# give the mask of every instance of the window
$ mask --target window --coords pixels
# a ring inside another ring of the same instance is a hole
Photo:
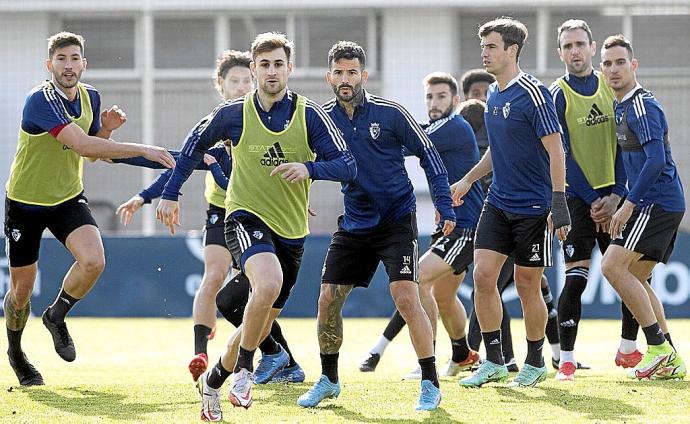
[[[298,48],[298,52],[302,52],[301,60],[297,63],[301,66],[313,68],[324,68],[328,67],[327,58],[328,51],[335,43],[342,40],[353,41],[363,47],[365,52],[369,51],[367,40],[368,35],[367,26],[368,22],[366,16],[340,16],[336,17],[326,16],[309,16],[297,20],[297,35],[296,40]]]
[[[85,56],[88,60],[88,66],[92,69],[114,69],[135,68],[135,18],[98,18],[63,19],[63,30],[83,35],[85,39]]]
[[[187,69],[210,68],[214,67],[216,54],[215,49],[215,23],[213,19],[209,18],[177,19],[161,18],[155,20],[154,26],[155,50],[154,64],[156,68],[182,68]]]
[[[675,15],[671,16],[633,16],[633,30],[632,41],[635,53],[640,62],[641,68],[690,67],[690,58],[685,53],[687,41],[690,37],[690,30],[688,15]]]
[[[238,17],[230,19],[230,43],[229,48],[242,51],[246,50],[250,50],[251,43],[257,35],[261,33],[275,31],[283,33],[287,33],[287,25],[285,17],[256,16],[258,17],[246,16],[242,18]]]

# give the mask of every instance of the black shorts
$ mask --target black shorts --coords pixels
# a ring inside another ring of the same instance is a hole
[[[475,239],[475,249],[488,249],[509,256],[515,256],[515,265],[529,267],[543,267],[552,265],[552,234],[549,230],[547,222],[548,213],[536,216],[520,215],[507,212],[485,202],[479,221]]]
[[[5,223],[4,228],[6,239],[6,253],[11,267],[18,267],[30,265],[38,261],[42,233],[46,228],[64,245],[68,236],[75,230],[84,225],[90,225],[97,226],[89,207],[87,199],[83,193],[56,206],[41,206],[29,205],[6,198],[5,205]]]
[[[256,253],[269,252],[275,254],[279,261],[283,275],[283,280],[280,293],[273,305],[274,309],[283,309],[293,286],[295,285],[304,249],[304,238],[293,240],[283,238],[274,233],[260,218],[248,213],[243,213],[235,216],[227,216],[225,223],[225,232],[226,242],[235,262],[240,264],[240,269],[244,273],[244,265],[247,259]]]
[[[207,213],[207,219],[203,231],[203,246],[216,245],[221,246],[227,249],[227,246],[225,238],[225,209],[210,204]]]
[[[612,244],[618,245],[635,252],[643,254],[642,260],[648,260],[665,263],[668,261],[673,250],[678,229],[682,220],[684,212],[666,212],[659,206],[654,204],[635,208],[623,231],[622,236],[612,241]]]
[[[567,202],[571,220],[571,229],[566,239],[563,243],[563,247],[565,262],[569,263],[592,259],[591,258],[592,251],[596,243],[602,255],[611,242],[609,234],[601,231],[596,232],[596,224],[592,219],[590,213],[590,205],[581,199],[568,197]]]
[[[384,265],[390,282],[399,281],[413,281],[418,282],[418,249],[416,215],[412,213],[397,221],[382,225],[365,234],[356,234],[343,230],[341,226],[343,217],[338,218],[339,228],[333,235],[325,260],[322,272],[322,283],[368,287],[381,260]]]
[[[467,271],[469,266],[473,261],[474,242],[475,230],[467,228],[457,228],[457,226],[449,236],[444,236],[440,228],[432,234],[430,244],[429,250],[441,258],[446,263],[452,267],[455,275],[459,275]]]

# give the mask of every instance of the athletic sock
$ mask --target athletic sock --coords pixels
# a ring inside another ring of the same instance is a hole
[[[547,280],[546,286],[540,288],[545,303],[547,307],[547,314],[548,312],[547,323],[545,333],[550,344],[554,344],[559,343],[558,327],[557,318],[558,313],[555,301],[551,292],[550,287]]]
[[[21,346],[21,342],[22,334],[24,330],[23,328],[17,331],[11,330],[7,327],[8,349],[8,354],[11,356],[21,355],[22,351]]]
[[[273,337],[269,334],[261,343],[258,348],[261,350],[262,354],[267,355],[272,355],[276,354],[280,352],[280,347]]]
[[[202,353],[206,354],[207,350],[208,338],[212,331],[210,327],[200,324],[194,324],[194,336],[195,354],[199,354]]]
[[[499,330],[488,332],[482,332],[482,337],[485,345],[486,355],[486,359],[491,362],[500,365],[504,365],[504,360],[501,349],[501,331]]]
[[[560,358],[561,346],[559,343],[554,343],[556,344],[550,344],[552,353],[552,358],[557,361],[560,361],[561,357]]]
[[[288,353],[289,357],[289,364],[285,367],[289,368],[295,366],[297,364],[292,354],[287,342],[282,333],[282,329],[275,319],[271,328],[270,336],[272,336],[276,343],[280,344],[283,348]]]
[[[255,371],[254,370],[253,365],[253,359],[255,350],[247,350],[240,346],[239,349],[239,353],[236,366],[235,364],[234,372],[238,372],[242,368],[246,369],[251,372]]]
[[[469,317],[469,322],[468,326],[467,339],[469,347],[474,351],[478,351],[481,345],[482,339],[481,331],[479,323],[476,314],[476,310],[474,307],[474,300],[473,302],[473,309]],[[474,290],[471,295],[473,300],[474,298]],[[501,330],[503,331],[503,320],[502,322]],[[505,319],[505,309],[504,311],[504,321]]]
[[[374,346],[370,351],[371,354],[377,354],[380,356],[382,356],[385,350],[390,342],[391,341],[384,336],[382,334]]]
[[[502,300],[502,306],[503,312],[501,324],[501,344],[504,360],[509,360],[510,358],[514,358],[514,354],[512,338],[512,334],[510,326],[511,318],[505,305]]]
[[[231,374],[231,372],[225,369],[222,364],[220,359],[211,371],[208,376],[207,382],[208,386],[214,389],[219,389]]]
[[[566,362],[570,362],[574,364],[576,364],[574,353],[573,351],[567,351],[561,350],[560,353],[560,364],[562,364]]]
[[[403,318],[397,309],[396,309],[390,319],[388,324],[384,330],[383,335],[388,341],[392,341],[400,332],[406,324],[405,320]],[[380,352],[383,353],[383,351]]]
[[[74,306],[80,299],[75,298],[65,292],[64,287],[57,297],[54,302],[49,308],[49,318],[54,322],[60,323],[63,322],[66,315]]]
[[[635,340],[630,340],[623,338],[621,338],[620,344],[618,349],[621,353],[628,354],[635,352],[637,349],[637,345]]]
[[[465,360],[469,355],[469,348],[466,337],[461,337],[463,338],[455,340],[451,339],[452,355],[452,361],[458,363]]]
[[[418,360],[420,367],[422,375],[421,379],[431,381],[435,387],[439,388],[440,387],[436,370],[435,363],[435,358],[436,357],[432,356],[427,358],[423,358]]]
[[[647,327],[642,328],[645,335],[647,341],[647,345],[650,346],[655,345],[655,346],[663,344],[666,340],[662,331],[659,326],[658,322],[655,323]]]
[[[664,337],[674,349],[675,351],[675,347],[672,341],[670,333],[664,333]]]
[[[581,300],[582,294],[586,287],[588,276],[588,267],[574,267],[566,272],[566,280],[558,302],[558,322],[559,340],[562,351],[573,351],[577,335],[579,323],[581,319],[581,313],[582,307]]]
[[[544,367],[543,348],[545,338],[539,339],[541,340],[533,341],[527,340],[527,344],[528,350],[526,359],[524,363],[539,368]]]
[[[334,354],[320,354],[322,370],[322,374],[326,376],[330,381],[332,383],[338,383],[338,363],[339,353]]]
[[[621,326],[621,338],[632,341],[636,341],[639,328],[639,324],[634,317],[631,311],[627,307],[624,302],[621,302],[622,319]]]

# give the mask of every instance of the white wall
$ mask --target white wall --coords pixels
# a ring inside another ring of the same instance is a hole
[[[0,56],[3,60],[3,76],[0,80],[0,138],[0,178],[3,188],[9,174],[9,169],[16,150],[16,145],[22,110],[27,93],[36,85],[48,77],[44,64],[46,56],[46,40],[49,30],[49,22],[46,14],[38,13],[1,13],[0,18],[0,33],[6,34],[0,38]],[[0,210],[4,217],[4,202],[0,202]]]

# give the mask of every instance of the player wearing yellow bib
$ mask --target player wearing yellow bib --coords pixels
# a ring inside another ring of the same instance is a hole
[[[608,232],[608,223],[621,200],[626,194],[626,177],[621,156],[616,143],[612,90],[607,86],[602,75],[592,68],[592,58],[596,52],[596,43],[586,22],[579,20],[567,20],[558,29],[559,56],[566,66],[567,73],[553,83],[550,89],[552,93],[563,132],[563,139],[566,152],[568,206],[570,211],[573,227],[563,245],[566,268],[565,284],[558,303],[558,326],[561,345],[559,369],[555,379],[571,381],[578,366],[574,356],[574,347],[581,315],[581,297],[586,287],[591,260],[592,249],[597,245],[602,253],[607,249],[611,241]],[[634,366],[641,358],[641,353],[636,350],[635,343],[638,326],[629,310],[622,303],[623,317],[622,341],[616,360],[617,365]]]
[[[219,362],[199,378],[198,386],[202,395],[202,418],[211,421],[222,420],[219,389],[230,374],[234,372],[229,398],[235,406],[249,407],[252,402],[252,389],[254,381],[253,353],[259,344],[267,335],[274,320],[283,308],[296,279],[303,251],[304,239],[308,232],[307,213],[310,180],[351,181],[356,173],[355,163],[336,127],[320,106],[287,89],[287,81],[292,69],[293,44],[282,33],[259,34],[252,44],[252,73],[256,78],[258,89],[242,98],[222,103],[209,115],[201,120],[189,134],[173,174],[166,186],[157,210],[157,216],[172,232],[179,223],[179,206],[177,200],[179,190],[207,149],[222,140],[229,140],[233,166],[225,204],[226,210],[225,233],[228,246],[251,284],[252,294],[246,306],[243,324]]]
[[[43,323],[51,333],[56,351],[66,362],[76,359],[75,347],[64,322],[65,315],[94,285],[104,268],[105,260],[100,234],[83,192],[83,157],[118,158],[141,156],[169,167],[174,166],[174,159],[167,151],[159,147],[128,143],[118,143],[108,139],[112,132],[126,122],[125,114],[116,105],[98,115],[100,108],[100,96],[94,88],[79,81],[86,66],[83,36],[62,32],[49,38],[46,65],[52,77],[31,91],[24,106],[17,150],[6,187],[5,222],[6,250],[10,266],[10,287],[4,299],[4,306],[9,348],[9,361],[21,385],[43,385],[43,377],[29,362],[21,347],[21,337],[30,312],[30,299],[38,269],[38,257],[42,233],[47,227],[74,257],[76,261],[64,277],[62,289],[55,301],[42,315]]]

